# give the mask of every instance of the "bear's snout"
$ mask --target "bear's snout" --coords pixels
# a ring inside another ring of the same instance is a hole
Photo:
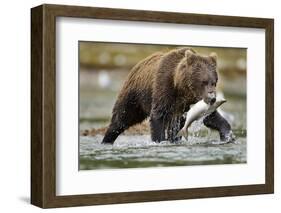
[[[211,106],[212,105],[216,102],[216,98],[212,98],[210,101]]]
[[[210,103],[208,104],[213,105],[216,101],[216,96],[215,92],[209,92],[207,96],[207,103]]]

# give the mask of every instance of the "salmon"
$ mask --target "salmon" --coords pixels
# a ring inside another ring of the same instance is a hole
[[[204,116],[208,116],[224,103],[227,101],[223,98],[218,98],[215,103],[211,105],[204,102],[206,101],[202,100],[201,100],[194,104],[187,113],[185,123],[183,128],[178,132],[177,136],[184,136],[187,141],[188,137],[188,128],[194,121],[199,119],[203,117]]]

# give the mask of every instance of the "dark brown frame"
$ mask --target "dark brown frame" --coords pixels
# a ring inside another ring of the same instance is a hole
[[[42,5],[31,9],[31,120],[31,203],[37,206],[44,208],[74,206],[106,204],[140,202],[212,197],[246,195],[274,193],[274,19],[208,15],[133,10],[56,5]],[[56,17],[70,17],[103,19],[137,21],[203,25],[260,28],[265,29],[266,35],[266,107],[266,151],[265,184],[200,188],[186,189],[177,189],[149,191],[94,194],[82,195],[56,196],[56,94],[56,70],[55,66],[56,60],[55,55],[56,49],[56,43],[55,39],[56,31]]]

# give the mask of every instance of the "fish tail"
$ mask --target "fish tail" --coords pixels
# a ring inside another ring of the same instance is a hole
[[[185,130],[186,129],[182,129],[178,132],[177,137],[181,137],[182,135],[187,141],[188,139],[188,133],[187,129]]]

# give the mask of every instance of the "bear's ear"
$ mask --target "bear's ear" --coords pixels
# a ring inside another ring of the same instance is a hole
[[[209,57],[210,57],[213,63],[217,64],[217,54],[214,52],[212,52]]]
[[[187,61],[187,64],[190,65],[193,63],[196,57],[195,53],[190,50],[187,50],[185,53],[185,57]]]

